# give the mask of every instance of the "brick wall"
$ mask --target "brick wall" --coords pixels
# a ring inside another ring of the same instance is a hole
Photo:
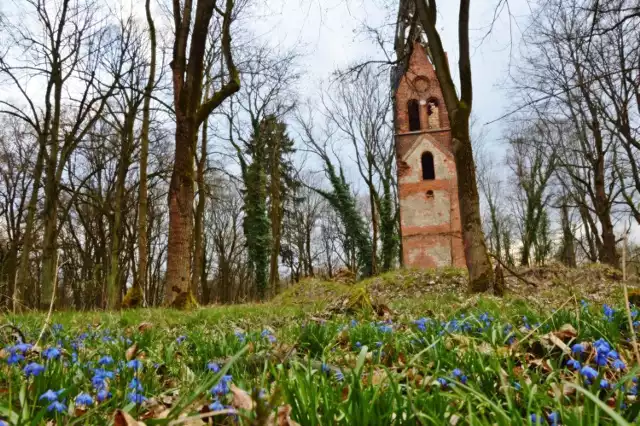
[[[452,265],[463,267],[465,263],[464,250],[461,236],[460,217],[455,164],[452,153],[452,141],[448,115],[434,69],[427,57],[425,50],[420,44],[416,42],[407,73],[402,78],[396,91],[396,141],[401,224],[403,241],[403,258],[407,267],[425,268]],[[420,103],[421,130],[409,132],[408,101],[416,98]],[[433,155],[436,180],[423,180],[421,160],[422,154],[428,150]],[[428,117],[427,106],[428,102],[437,102],[440,126],[434,124],[435,115]]]

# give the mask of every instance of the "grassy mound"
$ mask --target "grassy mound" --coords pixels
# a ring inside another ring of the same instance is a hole
[[[106,424],[124,412],[146,424],[211,424],[197,416],[209,415],[220,425],[465,425],[527,425],[541,423],[571,425],[600,424],[629,424],[638,418],[637,374],[640,369],[634,354],[628,320],[620,298],[615,301],[619,285],[615,276],[599,268],[572,271],[556,268],[520,272],[538,286],[519,292],[509,277],[511,294],[503,299],[483,295],[467,297],[463,270],[398,271],[351,285],[310,279],[288,290],[272,303],[204,308],[189,312],[162,309],[126,311],[120,314],[95,312],[54,314],[52,325],[35,347],[45,318],[38,314],[2,317],[3,323],[14,325],[0,330],[4,348],[0,351],[0,420],[13,424]],[[603,297],[614,302],[612,306],[580,300],[578,292],[592,291],[599,285],[607,288],[584,295],[585,300]],[[549,304],[529,301],[533,294],[559,293]],[[633,308],[633,328],[640,332],[640,314]],[[378,301],[383,298],[393,301],[390,310]],[[343,304],[347,309],[330,309]]]

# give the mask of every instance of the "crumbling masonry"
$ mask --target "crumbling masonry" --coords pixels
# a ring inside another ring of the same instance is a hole
[[[426,268],[452,265],[462,267],[466,266],[461,232],[456,170],[452,150],[452,139],[448,115],[435,71],[422,45],[416,42],[405,74],[398,79],[395,94],[395,130],[403,256],[406,267]]]

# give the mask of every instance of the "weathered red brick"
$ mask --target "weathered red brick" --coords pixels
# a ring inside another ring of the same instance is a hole
[[[465,267],[465,261],[461,230],[456,170],[452,151],[452,138],[449,119],[440,87],[434,69],[421,44],[416,42],[407,71],[400,81],[395,94],[396,106],[396,149],[404,262],[407,267],[427,268],[451,265]],[[408,102],[416,98],[420,103],[421,131],[409,131]],[[420,158],[426,150],[433,154],[436,173],[436,180],[423,180]],[[431,117],[431,127],[426,105],[431,101],[436,101],[440,124],[439,128],[434,128],[434,116]]]

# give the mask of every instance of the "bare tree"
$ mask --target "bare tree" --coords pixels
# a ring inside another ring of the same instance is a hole
[[[402,22],[411,22],[413,27],[419,24],[420,28],[417,32],[425,31],[429,47],[429,52],[443,94],[451,125],[453,140],[453,152],[457,171],[458,193],[460,205],[462,230],[467,268],[469,272],[469,287],[472,292],[483,292],[489,290],[493,283],[493,272],[487,251],[482,227],[479,196],[470,133],[470,119],[473,101],[473,91],[471,70],[469,32],[470,0],[460,0],[458,24],[460,95],[459,96],[452,78],[447,55],[443,47],[439,32],[436,27],[438,9],[435,0],[403,0],[400,5],[400,11],[404,12],[398,19]],[[413,41],[405,42],[406,32],[399,32],[397,46],[410,47]],[[403,52],[399,52],[398,58],[406,57]]]
[[[198,129],[209,115],[240,88],[240,80],[238,71],[233,60],[231,44],[231,25],[234,15],[235,0],[225,0],[225,10],[220,8],[215,0],[196,0],[195,21],[191,25],[193,0],[185,0],[183,5],[179,0],[173,0],[173,11],[175,38],[173,49],[173,59],[171,63],[176,121],[175,156],[169,191],[169,207],[170,213],[166,287],[165,299],[168,305],[184,308],[194,303],[191,291],[191,257],[193,229],[193,214],[192,209],[194,198],[193,162]],[[204,60],[210,25],[214,12],[222,19],[219,39],[226,68],[226,79],[209,99],[202,101],[202,89],[204,73]]]

